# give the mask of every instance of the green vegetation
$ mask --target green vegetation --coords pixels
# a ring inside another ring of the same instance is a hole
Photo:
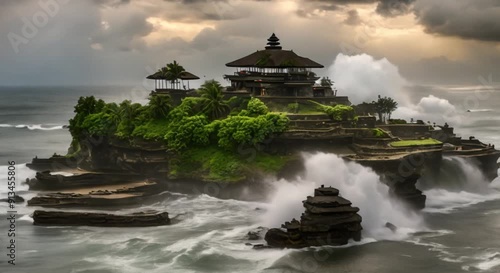
[[[222,88],[217,81],[206,81],[198,91],[201,97],[188,97],[182,100],[180,105],[173,107],[169,96],[151,96],[147,105],[143,105],[126,100],[119,104],[113,103],[106,103],[93,97],[80,98],[75,108],[75,116],[70,122],[70,130],[73,137],[71,153],[75,154],[79,149],[79,141],[87,136],[98,136],[128,140],[131,144],[142,139],[161,142],[172,152],[177,154],[172,163],[172,176],[183,174],[201,175],[209,180],[235,181],[241,179],[244,169],[252,166],[261,170],[274,170],[281,167],[283,163],[279,156],[257,155],[250,165],[246,164],[236,151],[243,145],[257,149],[261,143],[271,136],[286,131],[289,120],[284,114],[269,111],[268,107],[261,101],[255,98],[237,103],[232,100],[223,100]],[[245,107],[241,107],[240,103],[246,103]]]
[[[394,147],[407,147],[416,146],[435,145],[441,144],[443,143],[439,141],[431,138],[427,138],[429,139],[417,140],[406,140],[398,141],[390,143],[391,146]]]
[[[182,75],[185,71],[184,67],[182,66],[174,60],[174,62],[168,64],[164,67],[160,68],[157,73],[164,79],[166,79],[170,82],[171,86],[171,88],[175,88],[179,89],[179,84],[180,84],[178,79],[180,79]]]
[[[215,132],[218,140],[217,143],[221,148],[230,149],[234,148],[238,145],[247,144],[256,145],[264,140],[270,135],[283,132],[287,129],[288,119],[284,114],[268,113],[267,114],[254,117],[241,115],[237,116],[231,116],[226,119],[212,123],[210,126],[210,131]]]
[[[388,133],[385,131],[379,128],[375,128],[373,129],[372,130],[373,136],[377,138],[385,138],[389,137]]]
[[[212,145],[205,147],[192,147],[187,149],[176,158],[170,162],[170,178],[193,178],[197,179],[202,178],[206,181],[225,182],[238,182],[247,178],[248,175],[253,173],[257,170],[268,173],[274,173],[280,170],[290,158],[286,156],[279,156],[262,153],[257,153],[255,157],[246,158],[236,153],[229,151],[220,149],[216,146]]]
[[[203,105],[202,112],[206,115],[212,120],[221,118],[227,116],[231,110],[229,106],[229,102],[224,100],[222,90],[223,89],[220,83],[214,80],[209,80],[202,85],[198,91],[202,100],[201,103]]]
[[[398,103],[393,99],[389,97],[381,97],[379,94],[377,102],[372,102],[372,105],[373,104],[381,122],[386,123],[387,120],[391,119],[391,115],[397,108]]]
[[[253,116],[253,117],[267,114],[269,111],[269,109],[263,102],[256,98],[251,98],[249,102],[248,101],[247,111],[243,111],[239,114],[242,115]]]
[[[327,114],[332,120],[337,121],[342,121],[353,120],[355,116],[354,109],[350,106],[340,104],[333,106],[329,106],[318,103],[314,101],[309,101],[312,103],[316,105],[319,110]]]
[[[138,137],[147,140],[161,141],[169,131],[168,123],[169,125],[168,119],[152,119],[145,123],[137,126],[132,133],[131,137]]]
[[[292,103],[288,104],[287,109],[288,112],[291,113],[298,113],[299,111],[299,103],[295,102],[296,103]]]

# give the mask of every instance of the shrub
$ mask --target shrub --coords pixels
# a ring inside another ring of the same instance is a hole
[[[256,144],[262,141],[270,135],[274,133],[280,133],[286,130],[288,123],[288,118],[282,114],[270,113],[256,117],[240,116],[232,116],[220,121],[216,126],[213,126],[214,130],[217,129],[218,146],[229,149],[239,144]]]
[[[91,135],[100,136],[106,136],[111,134],[114,130],[115,125],[114,125],[110,115],[103,112],[92,114],[88,115],[81,126],[81,129],[87,132]]]
[[[291,103],[289,104],[288,104],[287,108],[288,112],[293,113],[298,113],[299,109],[299,104],[297,103]]]
[[[263,115],[267,114],[269,111],[268,107],[260,100],[257,98],[251,98],[249,102],[248,101],[247,109],[249,113],[250,116],[254,116]]]
[[[389,136],[388,133],[383,130],[379,128],[375,128],[373,129],[372,130],[373,136],[377,138],[384,138]]]
[[[197,116],[185,117],[179,122],[175,122],[171,124],[168,132],[164,137],[167,142],[169,147],[173,149],[178,151],[191,146],[202,145],[207,145],[209,142],[209,137],[210,131],[205,127],[208,123],[207,118],[203,115],[195,115]]]
[[[353,119],[355,115],[353,107],[345,105],[340,104],[333,106],[329,106],[318,103],[314,101],[309,101],[317,105],[318,109],[323,112],[327,114],[332,120],[337,121],[344,121],[351,120]]]
[[[165,136],[169,131],[169,122],[165,119],[158,119],[154,120],[151,120],[144,124],[137,126],[132,133],[132,137],[139,137],[143,138],[147,140],[163,140]]]

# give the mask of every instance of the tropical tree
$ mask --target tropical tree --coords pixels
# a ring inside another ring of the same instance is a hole
[[[164,79],[169,79],[170,76],[168,68],[166,66],[161,68],[160,68],[157,73],[160,74],[161,78]]]
[[[170,96],[153,95],[149,97],[149,102],[148,106],[149,112],[152,118],[158,119],[167,117],[169,113],[172,108],[171,100]]]
[[[398,103],[393,99],[389,97],[382,97],[379,95],[377,101],[372,103],[376,106],[375,107],[376,111],[379,117],[379,120],[384,123],[391,118],[392,112],[394,112],[397,108]]]
[[[209,80],[204,83],[197,91],[201,98],[202,106],[202,112],[208,116],[209,118],[213,120],[221,118],[227,115],[230,111],[229,102],[225,100],[222,92],[223,88],[219,82],[214,80]]]
[[[115,103],[109,103],[103,108],[103,112],[109,115],[109,119],[113,122],[113,124],[117,125],[120,123],[121,119],[120,107]]]
[[[137,103],[132,103],[130,100],[126,100],[119,104],[119,108],[120,122],[117,129],[117,135],[121,137],[129,136],[132,132],[137,124],[139,123],[139,118],[143,115],[141,115],[145,109],[141,104]]]
[[[170,63],[166,65],[167,72],[166,75],[168,80],[170,80],[172,87],[175,83],[175,88],[179,88],[178,84],[179,84],[178,78],[179,79],[180,79],[182,75],[183,71],[184,73],[185,71],[184,67],[180,65],[174,59],[173,63]]]
[[[106,105],[104,101],[100,99],[98,100],[93,96],[88,97],[80,97],[77,104],[74,109],[75,115],[72,119],[69,120],[69,130],[72,136],[76,139],[81,138],[82,129],[81,127],[86,117],[92,114],[99,113],[103,108]]]

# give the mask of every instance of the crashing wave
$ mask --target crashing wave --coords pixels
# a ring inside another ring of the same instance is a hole
[[[0,128],[14,128],[19,129],[38,130],[46,131],[57,130],[66,129],[69,127],[66,125],[50,125],[36,124],[28,125],[22,124],[18,125],[6,124],[0,124]]]

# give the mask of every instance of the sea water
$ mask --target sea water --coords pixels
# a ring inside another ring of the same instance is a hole
[[[16,242],[16,266],[7,264],[7,203],[0,203],[0,272],[261,272],[499,272],[500,265],[500,179],[489,184],[471,162],[457,158],[447,158],[443,163],[447,166],[441,176],[426,181],[427,208],[421,213],[413,213],[387,195],[387,187],[379,182],[380,178],[371,170],[354,163],[347,163],[334,154],[303,154],[306,165],[306,172],[289,181],[270,179],[271,189],[268,202],[247,202],[235,200],[223,200],[203,194],[182,194],[163,191],[161,202],[145,205],[140,209],[166,210],[180,221],[170,226],[141,228],[48,227],[33,226],[30,215],[35,208],[17,203]],[[65,154],[72,139],[64,126],[73,115],[73,107],[80,96],[94,95],[107,101],[120,101],[126,98],[144,102],[146,96],[131,95],[133,87],[92,87],[14,88],[0,88],[0,198],[5,198],[7,191],[7,161],[16,161],[16,174],[19,183],[35,175],[25,165],[33,156],[48,157],[54,153]],[[363,240],[340,247],[318,247],[295,250],[280,250],[276,249],[254,250],[245,243],[264,243],[264,240],[248,241],[244,235],[260,226],[275,227],[292,218],[299,218],[304,209],[300,203],[320,184],[335,186],[340,189],[342,195],[358,207],[363,218]],[[480,107],[469,112],[462,108],[462,121],[457,131],[465,137],[472,134],[484,142],[500,145],[500,117],[498,107],[500,93],[496,90],[489,100],[481,101]],[[458,106],[474,89],[439,89],[439,94]],[[25,184],[17,184],[17,192],[28,200],[37,192],[28,192]],[[382,226],[389,221],[398,227],[396,234]],[[427,88],[422,93],[437,93],[436,88]],[[132,212],[136,208],[113,209]]]

